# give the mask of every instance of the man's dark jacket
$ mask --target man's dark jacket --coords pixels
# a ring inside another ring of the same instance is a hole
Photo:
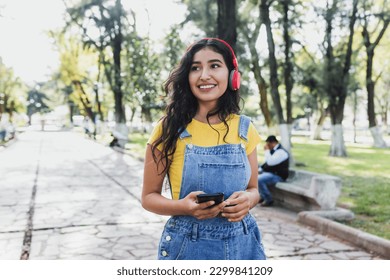
[[[261,167],[264,172],[269,172],[279,176],[284,180],[285,180],[288,178],[289,172],[289,156],[287,159],[276,165],[272,166],[270,166],[266,163],[264,163]],[[276,150],[273,150],[273,149],[270,151],[272,155],[277,149],[282,149],[288,153],[282,146],[280,143]]]

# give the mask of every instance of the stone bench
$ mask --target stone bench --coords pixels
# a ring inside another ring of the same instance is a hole
[[[335,210],[337,200],[341,192],[341,179],[337,177],[328,175],[301,170],[295,170],[291,169],[288,178],[285,182],[280,182],[275,185],[276,186],[269,189],[272,194],[275,202],[296,211],[315,210]]]

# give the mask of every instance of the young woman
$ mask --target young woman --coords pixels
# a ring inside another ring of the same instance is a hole
[[[225,41],[215,38],[205,38],[190,46],[178,66],[170,75],[165,85],[165,90],[171,99],[164,116],[153,131],[146,149],[142,198],[142,204],[145,209],[158,214],[172,216],[167,223],[161,238],[158,255],[158,259],[266,259],[261,241],[261,235],[254,218],[249,214],[249,210],[259,202],[259,196],[257,182],[257,172],[258,168],[256,147],[261,139],[249,118],[239,115],[239,90],[240,77],[236,58],[232,48]],[[224,193],[224,201],[216,206],[214,201],[198,202],[197,194],[218,192]],[[172,200],[161,195],[164,178],[167,174],[172,194]]]

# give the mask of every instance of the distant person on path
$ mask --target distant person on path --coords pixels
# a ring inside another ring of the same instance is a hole
[[[109,146],[110,147],[120,147],[118,138],[113,135],[115,134],[111,133],[112,140],[110,141]]]
[[[4,125],[0,122],[0,142],[4,142],[5,141],[6,133],[6,129]]]
[[[165,91],[170,98],[165,115],[157,125],[151,135],[146,149],[142,200],[142,204],[145,209],[158,214],[172,216],[167,222],[159,244],[158,259],[168,260],[179,259],[265,259],[260,232],[254,219],[248,211],[257,204],[260,198],[257,187],[257,160],[256,147],[260,140],[258,133],[248,117],[239,115],[239,76],[237,60],[232,48],[224,41],[214,38],[205,38],[195,43],[188,48],[177,68],[172,71],[165,85]],[[224,193],[224,200],[216,206],[214,201],[199,202],[197,196],[204,193]],[[162,196],[163,181],[167,174],[173,199]]]
[[[282,146],[274,135],[270,135],[272,136],[267,137],[265,147],[264,145],[265,155],[265,161],[259,169],[258,183],[260,195],[260,202],[261,206],[273,206],[273,199],[269,189],[270,186],[274,186],[278,182],[283,181],[287,179],[289,172],[289,154]]]

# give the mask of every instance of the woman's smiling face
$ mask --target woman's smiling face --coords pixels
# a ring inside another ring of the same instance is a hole
[[[229,71],[224,59],[220,53],[215,52],[212,48],[206,47],[195,53],[189,74],[189,84],[192,92],[197,99],[199,103],[203,103],[216,102],[226,92],[228,85],[228,81]]]

